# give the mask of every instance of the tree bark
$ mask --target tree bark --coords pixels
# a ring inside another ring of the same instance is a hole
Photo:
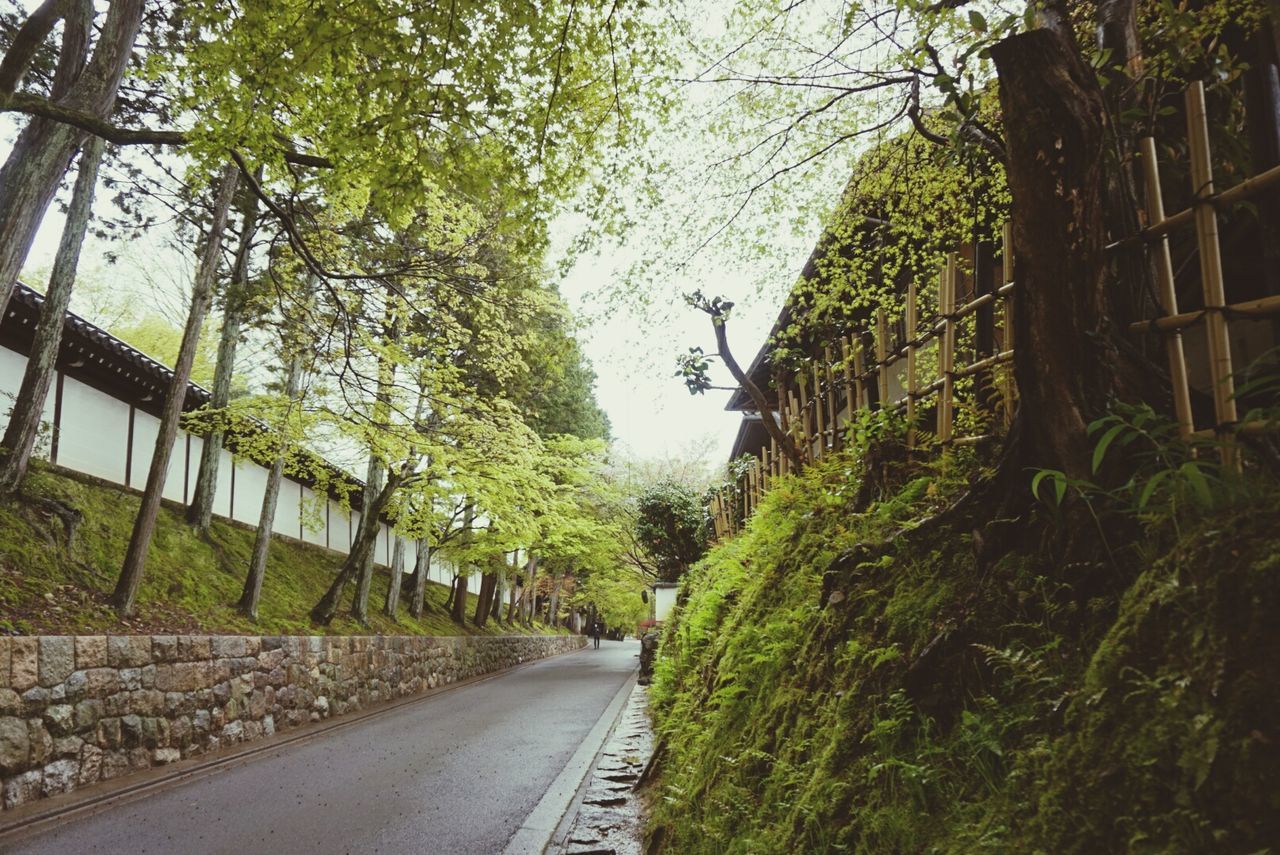
[[[50,119],[34,118],[22,129],[0,172],[0,317],[4,316],[13,289],[45,213],[80,146],[88,135],[84,131]],[[82,26],[85,8],[92,16],[92,4],[81,3],[67,19],[68,24],[54,84],[54,96],[60,104],[104,119],[112,114],[120,82],[129,60],[144,8],[144,0],[117,0],[111,3],[92,58],[83,65],[86,26]]]
[[[371,501],[367,500],[362,511],[356,537],[346,559],[326,592],[310,613],[311,621],[323,625],[329,625],[335,616],[345,587],[359,572],[367,556],[371,556],[378,532],[381,513],[394,493],[400,486],[404,477],[403,470],[396,470],[389,475],[386,483]]]
[[[39,49],[58,21],[62,19],[67,4],[60,0],[44,0],[25,20],[14,35],[9,49],[0,63],[0,93],[12,94],[29,68]]]
[[[394,542],[390,572],[391,577],[384,606],[384,615],[395,619],[401,586],[403,579],[405,544],[403,538],[395,536],[393,531]]]
[[[522,593],[521,620],[526,626],[532,622],[536,601],[536,588],[535,584],[538,564],[538,557],[530,552],[525,568],[525,587]]]
[[[368,624],[368,599],[375,562],[376,535],[379,530],[379,520],[375,517],[374,521],[375,537],[361,557],[359,574],[351,608],[351,616],[362,624]],[[368,464],[365,492],[365,501],[366,509],[372,497],[378,494],[381,488],[384,470],[380,461],[372,455]],[[369,511],[362,509],[362,526],[364,522],[364,514]]]
[[[1075,479],[1091,476],[1087,427],[1120,389],[1129,358],[1118,349],[1106,279],[1104,108],[1096,80],[1077,55],[1076,48],[1059,31],[1042,29],[1006,38],[990,50],[999,75],[1001,102],[1008,138],[1008,181],[1012,196],[1015,277],[1020,286],[1014,308],[1016,351],[1014,368],[1020,397],[1019,424],[1020,458],[1015,465],[1059,469]]]
[[[412,594],[410,605],[410,614],[415,618],[420,618],[423,612],[426,586],[430,570],[431,549],[425,538],[419,538],[417,542],[417,547]]]
[[[176,438],[203,321],[209,309],[228,213],[239,180],[235,165],[227,165],[223,170],[218,181],[213,216],[195,279],[188,318],[170,384],[167,388],[147,482],[112,602],[123,617],[132,614],[145,567],[148,548],[153,535],[174,442]]]
[[[516,581],[514,577],[514,567],[512,571],[513,576],[508,593],[508,601],[505,622],[509,625],[515,624],[517,613],[517,588]]]
[[[229,403],[236,357],[244,315],[248,274],[248,261],[258,221],[256,197],[251,197],[240,236],[231,279],[227,289],[209,409],[223,412]],[[215,428],[204,437],[195,490],[186,512],[188,522],[202,532],[206,532],[211,524],[225,431]]]
[[[91,215],[99,168],[105,144],[96,138],[89,141],[82,153],[76,182],[45,298],[21,385],[0,446],[7,453],[0,461],[0,495],[16,492],[24,479],[38,432],[45,402],[53,379],[68,307],[73,289],[81,250]]]
[[[480,590],[476,599],[476,603],[473,615],[473,623],[478,627],[483,627],[487,624],[492,604],[494,590],[497,580],[496,574],[491,572],[482,574],[482,581]]]
[[[252,620],[257,620],[262,584],[264,578],[281,483],[289,450],[286,442],[282,441],[269,472],[249,566],[238,609]],[[286,395],[289,408],[286,412],[286,423],[294,406],[300,405],[299,397],[303,370],[303,359],[300,352],[296,351],[291,355],[286,382]],[[282,432],[282,439],[287,439],[287,425]]]
[[[563,577],[562,573],[552,574],[552,580],[549,598],[548,611],[548,624],[552,627],[558,627],[558,617],[560,588]]]
[[[723,315],[710,311],[719,356],[734,378],[749,395],[761,416],[761,421],[766,431],[797,471],[803,468],[803,462],[799,451],[790,435],[783,431],[775,419],[764,394],[745,371],[740,366],[732,353],[727,340],[726,320]]]
[[[453,602],[451,612],[451,618],[458,624],[465,624],[466,618],[468,574],[464,573],[459,573],[455,581]]]

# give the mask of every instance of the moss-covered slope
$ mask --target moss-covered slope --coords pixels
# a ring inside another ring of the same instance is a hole
[[[856,544],[881,541],[954,499],[962,479],[954,461],[910,481],[894,499],[860,515],[849,512],[855,467],[838,458],[775,487],[745,532],[717,548],[684,580],[682,605],[666,629],[653,692],[663,756],[654,820],[656,840],[671,853],[916,852],[1263,852],[1280,839],[1280,498],[1272,487],[1254,488],[1250,499],[1188,523],[1134,529],[1142,540],[1110,544],[1115,562],[1069,563],[1056,558],[1056,526],[1045,520],[1000,560],[980,567],[969,531],[940,528],[895,539],[887,554],[828,575],[829,604],[819,607],[831,559]]]
[[[140,500],[139,494],[42,466],[33,471],[23,489],[28,496],[54,499],[80,512],[82,518],[69,545],[63,522],[34,503],[22,501],[0,502],[0,632],[39,633],[220,632],[278,634],[422,634],[452,635],[513,632],[512,628],[491,623],[484,631],[454,623],[442,609],[449,590],[429,582],[423,619],[410,618],[403,604],[396,622],[379,613],[390,577],[385,571],[375,573],[370,599],[371,623],[365,627],[341,615],[328,628],[311,625],[306,615],[327,587],[344,556],[288,538],[272,538],[258,622],[246,620],[233,607],[240,594],[255,534],[247,527],[216,519],[206,540],[184,523],[179,508],[167,504],[161,509],[135,618],[123,623],[106,603],[117,577]]]

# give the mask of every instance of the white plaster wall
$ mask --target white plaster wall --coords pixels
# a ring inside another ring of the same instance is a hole
[[[306,542],[323,547],[326,543],[326,505],[319,502],[315,493],[311,488],[302,486],[303,530],[303,538]],[[313,518],[318,516],[318,520]]]
[[[329,548],[345,554],[349,551],[352,527],[350,516],[350,512],[337,502],[330,499],[328,516],[329,524]]]
[[[0,347],[0,429],[7,426],[10,412],[21,384],[27,361],[24,355],[4,347]],[[49,392],[46,398],[41,420],[46,426],[45,430],[38,436],[34,450],[34,456],[44,459],[48,459],[50,451],[54,413],[55,385],[51,385]]]
[[[129,407],[117,399],[68,377],[64,379],[61,422],[58,438],[58,464],[121,484],[125,484],[126,460],[128,448]]]
[[[283,477],[280,486],[272,528],[275,533],[295,538],[299,538],[300,508],[300,484]]]
[[[139,410],[135,412],[134,431],[134,441],[131,482],[133,487],[140,489],[145,487],[158,432],[159,419]],[[164,498],[180,502],[184,500],[184,475],[186,464],[186,432],[179,430],[170,456],[165,486],[162,494]]]
[[[386,523],[380,523],[375,544],[374,559],[376,564],[390,565],[389,528]]]
[[[219,463],[216,482],[216,490],[213,505],[213,513],[226,518],[230,518],[232,501],[232,473],[235,465],[233,456],[223,447],[219,455]],[[193,456],[193,465],[198,468],[198,458]]]
[[[267,478],[267,470],[244,458],[237,458],[235,464],[236,468],[235,483],[234,520],[256,526],[260,517]]]
[[[204,438],[193,434],[188,434],[189,448],[186,464],[186,499],[188,503],[194,496],[197,482],[200,461],[203,450]]]

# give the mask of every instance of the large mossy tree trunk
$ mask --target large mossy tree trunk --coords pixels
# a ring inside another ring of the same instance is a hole
[[[451,618],[460,625],[466,623],[466,615],[468,587],[468,574],[463,572],[458,574],[455,580],[451,613]]]
[[[32,118],[18,135],[0,172],[0,317],[4,316],[7,304],[45,214],[87,133],[53,119]],[[115,0],[110,4],[91,59],[84,61],[87,35],[92,26],[93,6],[86,0],[67,0],[62,48],[51,94],[59,106],[105,120],[114,113],[118,88],[130,59],[144,9],[144,0]],[[18,75],[6,75],[16,87]]]
[[[375,540],[370,543],[368,548],[360,557],[359,570],[351,607],[351,616],[362,624],[368,623],[368,600],[375,563],[376,535],[380,526],[378,516],[382,512],[380,507],[372,520],[375,532]],[[368,465],[364,495],[365,501],[361,521],[362,527],[371,500],[381,492],[384,470],[382,464],[375,456],[371,456]]]
[[[494,589],[497,583],[497,577],[495,573],[489,572],[482,575],[481,586],[476,599],[476,603],[473,615],[473,623],[478,627],[484,627],[487,623],[492,605]]]
[[[393,547],[388,590],[384,603],[384,614],[394,620],[396,615],[401,587],[403,580],[405,545],[403,538],[397,536],[392,532],[394,543]]]
[[[235,164],[228,164],[222,171],[217,182],[213,212],[192,291],[188,316],[172,376],[166,391],[148,477],[112,603],[123,617],[132,614],[145,567],[149,546],[153,536],[171,456],[185,402],[191,372],[203,323],[210,306],[227,218],[238,181],[238,172]]]
[[[75,186],[25,371],[0,447],[6,453],[0,460],[0,494],[11,494],[18,490],[26,474],[39,429],[46,399],[56,372],[55,368],[82,247],[91,217],[98,172],[105,145],[101,139],[92,137],[82,152]]]
[[[1011,193],[1015,272],[1018,289],[1014,302],[1015,366],[1020,408],[1004,470],[1022,479],[1028,467],[1059,469],[1073,479],[1090,477],[1091,450],[1086,426],[1116,397],[1131,393],[1149,369],[1119,337],[1107,282],[1105,200],[1107,179],[1104,105],[1097,82],[1064,32],[1042,29],[1005,38],[990,50],[998,71],[1008,153],[1007,172]]]

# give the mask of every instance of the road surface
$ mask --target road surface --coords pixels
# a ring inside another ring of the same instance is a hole
[[[637,666],[638,643],[605,641],[599,651],[591,649],[537,663],[407,705],[210,772],[92,814],[50,824],[17,840],[0,838],[0,853],[165,853],[236,855],[255,853],[322,855],[329,853],[499,853],[552,784]]]

